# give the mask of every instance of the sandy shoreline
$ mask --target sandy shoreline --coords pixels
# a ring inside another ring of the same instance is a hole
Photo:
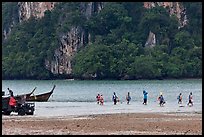
[[[2,116],[2,135],[10,135],[8,134],[16,135],[78,135],[76,134],[84,135],[82,134],[91,135],[95,134],[98,135],[109,135],[113,134],[120,135],[156,135],[177,134],[181,135],[185,134],[202,135],[202,112],[198,113],[135,113],[103,114],[94,115],[78,116],[54,117],[45,117],[23,116]]]

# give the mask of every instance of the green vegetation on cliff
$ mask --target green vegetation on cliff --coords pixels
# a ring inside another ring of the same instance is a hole
[[[179,24],[175,16],[170,16],[166,9],[162,7],[158,7],[150,9],[144,9],[142,4],[127,3],[117,4],[119,3],[112,4],[107,4],[101,12],[87,21],[87,25],[93,38],[93,43],[80,51],[75,57],[73,71],[76,77],[95,78],[102,79],[106,78],[123,79],[144,79],[177,78],[185,78],[202,77],[202,32],[202,24],[201,26],[202,14],[197,11],[202,11],[200,2],[192,5],[187,4],[187,13],[191,12],[191,14],[187,14],[189,20],[194,19],[187,26],[181,29],[178,29]],[[154,48],[144,47],[146,41],[150,30],[156,35],[157,44]],[[192,12],[196,12],[197,18],[193,17]]]
[[[4,41],[2,47],[3,51],[2,58],[2,73],[3,79],[47,79],[54,78],[54,75],[45,68],[45,59],[53,59],[54,51],[59,46],[59,36],[63,33],[67,32],[73,26],[80,26],[91,34],[91,42],[84,47],[86,48],[81,48],[74,57],[73,64],[73,77],[83,79],[152,79],[175,78],[198,78],[202,77],[202,3],[194,2],[183,3],[187,14],[188,23],[185,27],[178,29],[179,24],[178,19],[174,16],[169,16],[168,10],[161,7],[157,7],[150,9],[145,9],[142,2],[135,3],[133,2],[128,3],[122,2],[118,3],[107,3],[99,13],[94,14],[91,18],[87,20],[84,15],[80,13],[79,3],[62,3],[57,5],[54,10],[46,12],[42,19],[36,19],[32,18],[25,22],[16,25],[13,29],[8,39]],[[156,47],[144,47],[150,31],[156,35]],[[3,20],[3,29],[9,21],[10,12],[2,12]],[[7,4],[3,4],[3,10],[6,9]],[[14,5],[12,9],[15,10]]]

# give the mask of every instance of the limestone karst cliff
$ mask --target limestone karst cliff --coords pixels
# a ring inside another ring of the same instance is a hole
[[[181,3],[177,2],[144,2],[144,7],[149,9],[154,7],[157,6],[161,6],[167,8],[168,8],[170,16],[172,15],[176,15],[177,19],[178,17],[179,23],[180,25],[178,27],[179,29],[183,27],[187,24],[187,19],[186,10]],[[156,45],[156,39],[155,34],[150,31],[152,30],[150,30],[148,38],[146,43],[145,46],[151,46],[151,47]]]
[[[169,9],[169,11],[170,15],[174,15],[172,14],[176,15],[179,20],[180,26],[181,27],[185,26],[187,23],[186,9],[183,6],[180,2],[144,2],[144,7],[147,8],[152,8],[156,6],[161,6]]]
[[[59,48],[55,50],[55,60],[46,60],[45,64],[47,69],[51,70],[52,73],[57,74],[71,74],[72,70],[72,63],[71,63],[73,55],[76,53],[79,48],[84,46],[85,44],[89,42],[90,35],[84,30],[79,26],[73,26],[68,32],[61,36],[59,46]],[[20,22],[28,19],[32,16],[39,18],[43,17],[45,11],[47,10],[51,10],[54,8],[55,2],[20,2],[18,3],[19,7],[19,20]],[[169,7],[169,11],[170,15],[175,14],[178,18],[180,22],[181,27],[183,27],[186,23],[186,19],[185,10],[182,5],[178,2],[144,2],[144,7],[147,8],[151,8],[156,6],[157,5],[165,7]],[[104,4],[103,2],[89,2],[85,3],[81,3],[81,11],[87,18],[91,17],[93,13],[98,12],[103,8]],[[155,44],[155,34],[151,33],[154,37],[153,41],[149,38],[146,44],[147,45],[152,42],[154,46]]]
[[[90,33],[79,25],[73,24],[68,29],[64,29],[64,31],[58,30],[59,32],[56,37],[58,41],[55,51],[52,59],[45,59],[44,62],[45,67],[49,70],[54,74],[72,74],[72,59],[76,52],[82,47],[89,43],[92,37]],[[17,15],[18,13],[18,23],[22,24],[32,17],[40,19],[45,15],[45,11],[49,10],[51,11],[57,6],[58,2],[18,2],[17,4],[18,10]],[[185,26],[187,22],[187,17],[185,9],[181,2],[145,2],[142,4],[141,2],[141,7],[143,6],[148,9],[157,6],[162,6],[168,9],[170,16],[174,14],[178,19],[180,24],[178,27],[180,28]],[[90,19],[94,13],[99,13],[105,6],[105,2],[81,2],[79,8],[81,13],[85,16],[86,20]],[[147,41],[142,46],[148,46],[152,47],[158,44],[157,42],[160,40],[156,33],[153,33],[156,31],[148,30],[149,36],[145,36]],[[3,29],[4,38],[6,39],[11,31],[16,22],[10,22],[11,26],[7,25],[7,29]],[[60,27],[61,24],[58,18],[57,22]],[[62,15],[61,19],[62,21],[64,17]],[[60,7],[58,11],[61,11]],[[70,20],[67,17],[66,20]],[[64,16],[69,16],[68,14]]]
[[[78,50],[79,48],[84,46],[85,44],[89,42],[90,36],[90,34],[82,28],[79,26],[73,26],[68,32],[61,36],[59,46],[59,48],[55,50],[55,56],[54,54],[55,60],[46,60],[45,65],[46,63],[46,68],[50,70],[54,74],[71,74],[72,70],[72,63],[71,63],[73,56]],[[84,17],[89,18],[91,17],[93,13],[98,12],[102,9],[103,5],[101,2],[91,2],[87,3],[81,3],[81,12],[86,16]]]
[[[79,26],[73,26],[71,29],[59,37],[59,45],[57,49],[55,51],[55,60],[49,60],[45,59],[45,65],[47,69],[51,70],[52,73],[57,74],[70,74],[72,69],[71,64],[72,56],[77,52],[78,48],[79,48],[85,45],[86,42],[87,44],[90,38],[90,34],[88,33]],[[16,22],[22,22],[27,20],[32,17],[38,18],[42,18],[44,15],[45,11],[50,10],[52,10],[58,2],[18,2],[18,21]],[[83,2],[80,4],[80,8],[82,15],[83,13],[88,20],[91,17],[93,13],[98,13],[103,7],[103,3],[101,2]],[[6,40],[11,31],[12,27],[17,23],[11,23],[11,25],[7,28],[3,30],[3,40]]]
[[[44,12],[48,10],[52,10],[53,9],[56,2],[18,2],[19,10],[19,22],[20,22],[24,21],[28,19],[32,16],[39,18],[43,17],[44,16]]]

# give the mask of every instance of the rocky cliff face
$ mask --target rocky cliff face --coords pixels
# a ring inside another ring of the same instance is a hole
[[[81,12],[85,14],[84,15],[88,18],[89,18],[94,14],[92,13],[96,13],[100,12],[104,5],[104,3],[102,2],[90,2],[86,3],[81,3]]]
[[[55,60],[46,60],[45,64],[47,69],[52,71],[51,72],[54,74],[71,74],[72,70],[72,60],[73,56],[78,50],[80,48],[84,46],[85,46],[85,44],[89,43],[90,39],[90,35],[87,31],[83,29],[79,26],[73,26],[70,31],[69,31],[65,34],[61,36],[60,37],[60,43],[59,48],[55,50],[55,56],[54,54]],[[81,11],[85,16],[87,19],[91,17],[95,12],[98,13],[103,7],[103,6],[102,2],[90,2],[88,3],[81,3]]]
[[[56,59],[52,60],[45,60],[45,64],[46,68],[52,72],[54,74],[71,74],[72,68],[72,63],[71,63],[73,56],[78,50],[81,47],[88,43],[90,39],[90,34],[84,30],[79,26],[73,26],[68,32],[63,35],[59,36],[59,46],[60,47],[55,50],[54,58]],[[20,2],[18,3],[19,9],[19,23],[28,19],[32,16],[39,18],[43,17],[46,10],[52,10],[57,2]],[[88,20],[93,14],[94,13],[98,13],[103,7],[103,3],[101,2],[84,2],[80,4],[80,6],[81,12],[85,15]]]
[[[45,63],[46,68],[55,74],[71,74],[72,70],[72,62],[73,55],[77,52],[79,48],[84,46],[87,42],[88,44],[90,40],[90,34],[79,26],[73,26],[67,33],[60,36],[59,41],[59,48],[55,50],[55,54],[54,55],[55,59],[53,60],[46,60]],[[24,21],[28,19],[32,16],[39,18],[43,17],[46,10],[52,10],[57,2],[20,2],[18,3],[19,9],[19,22]],[[165,7],[169,7],[169,11],[170,15],[175,14],[178,18],[180,23],[180,27],[183,27],[187,22],[187,16],[186,18],[185,10],[182,5],[178,2],[144,2],[144,7],[147,8],[151,8],[156,6],[157,5]],[[80,6],[81,11],[86,17],[88,20],[96,11],[96,13],[100,12],[103,7],[104,7],[104,3],[102,2],[83,2]],[[155,43],[156,39],[155,34],[154,35],[151,31],[146,45],[147,46],[153,46],[157,43]]]
[[[156,44],[156,38],[155,34],[150,31],[149,34],[148,38],[145,44],[145,47],[154,47]]]
[[[2,41],[7,40],[8,37],[11,32],[12,29],[15,24],[16,24],[15,21],[11,21],[13,22],[10,24],[8,28],[3,28],[3,30]]]
[[[44,16],[44,12],[48,10],[52,10],[53,9],[55,4],[57,3],[55,2],[18,2],[16,6],[18,6],[18,17],[13,17],[13,14],[11,18],[12,18],[12,22],[9,22],[10,25],[7,27],[3,28],[3,34],[2,39],[3,41],[7,39],[12,29],[17,23],[28,20],[31,16],[38,18],[40,18]],[[18,18],[18,20],[14,20],[14,18]]]
[[[44,12],[48,10],[52,10],[53,9],[55,4],[57,3],[55,2],[18,2],[19,10],[19,22],[24,21],[28,19],[32,16],[37,17],[35,18],[40,18],[44,16]]]
[[[185,26],[187,24],[187,20],[186,11],[182,4],[179,2],[144,2],[144,7],[147,8],[152,8],[156,6],[162,6],[169,9],[169,11],[170,15],[174,15],[172,14],[176,15],[179,20],[180,26],[181,27]]]
[[[168,8],[170,16],[172,15],[176,15],[177,19],[178,18],[180,26],[177,28],[179,29],[183,27],[187,24],[187,20],[186,11],[182,4],[178,2],[144,2],[144,7],[150,9],[148,8],[152,8],[156,6],[161,6],[167,8]],[[156,45],[156,38],[155,34],[150,31],[149,34],[148,38],[146,42],[145,46],[152,47]]]
[[[46,60],[45,64],[47,69],[52,70],[50,71],[54,74],[71,74],[72,69],[71,64],[72,64],[71,61],[73,56],[77,51],[80,47],[84,46],[85,42],[85,40],[84,42],[86,36],[84,35],[84,31],[81,27],[77,26],[76,27],[72,27],[71,30],[62,36],[61,36],[60,40],[60,44],[59,48],[55,50],[54,58],[56,59],[52,60]]]

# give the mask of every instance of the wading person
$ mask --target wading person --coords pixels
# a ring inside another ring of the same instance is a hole
[[[130,93],[129,91],[128,94],[127,93],[126,98],[127,103],[128,105],[131,99],[130,94]]]
[[[182,93],[181,92],[177,98],[178,100],[178,104],[182,104]]]
[[[98,105],[100,101],[100,95],[99,93],[96,97],[97,103]]]
[[[165,103],[164,98],[162,94],[162,92],[158,98],[160,106],[163,106]]]
[[[193,106],[193,99],[192,92],[190,92],[189,96],[188,100],[189,98],[189,101],[187,105],[189,106]]]
[[[104,99],[102,93],[100,96],[100,105],[103,105],[104,103]]]
[[[114,91],[112,99],[114,103],[114,105],[116,105],[118,100],[119,100],[118,97],[117,97],[115,92]]]
[[[148,92],[144,90],[143,91],[144,100],[143,103],[145,105],[147,105],[147,96]]]

